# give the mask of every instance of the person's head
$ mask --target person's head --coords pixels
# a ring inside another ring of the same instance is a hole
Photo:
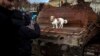
[[[0,0],[0,6],[2,6],[9,9],[14,5],[14,0]]]

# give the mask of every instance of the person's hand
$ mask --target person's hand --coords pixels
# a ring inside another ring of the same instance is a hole
[[[34,26],[36,23],[36,21],[31,21],[31,23],[30,24],[25,27],[27,27],[33,30],[34,30]]]
[[[35,25],[34,24],[38,22],[34,21],[31,20],[31,24]]]
[[[30,24],[30,25],[25,26],[28,27],[30,29],[34,30],[34,26]]]

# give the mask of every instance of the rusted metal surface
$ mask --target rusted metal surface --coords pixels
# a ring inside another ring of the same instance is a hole
[[[49,37],[50,36],[58,37],[57,36],[63,37],[65,40],[66,38],[65,42],[63,41],[64,44],[68,44],[67,43],[70,45],[72,44],[73,45],[75,44],[78,45],[82,42],[79,43],[80,39],[86,39],[81,43],[85,43],[85,41],[89,38],[91,38],[86,36],[90,34],[92,34],[90,35],[96,34],[91,32],[95,32],[96,28],[95,30],[95,26],[92,25],[96,22],[96,17],[97,19],[96,15],[92,10],[92,9],[87,6],[85,8],[85,4],[83,7],[79,7],[77,4],[77,6],[69,7],[71,6],[67,7],[54,7],[56,8],[52,7],[48,8],[47,6],[47,8],[45,7],[39,14],[37,21],[40,25],[41,29],[41,31],[42,33],[40,34],[45,35]],[[52,16],[52,15],[56,17],[63,17],[63,18],[68,20],[68,24],[65,24],[63,29],[54,29],[53,30],[52,25],[50,21],[50,16]],[[71,43],[69,43],[67,42],[71,41]]]
[[[100,44],[90,44],[92,45],[88,45],[85,49],[84,54],[86,56],[90,56],[88,55],[93,56],[100,56]]]
[[[95,25],[95,24],[97,17],[95,13],[93,12],[91,8],[86,5],[87,6],[83,5],[85,6],[74,6],[58,7],[51,7],[46,5],[40,12],[37,18],[37,22],[38,22],[41,28],[41,37],[37,40],[40,41],[39,44],[39,48],[42,55],[43,56],[82,56],[83,52],[83,47],[94,35],[95,37],[96,31],[97,33],[97,29]],[[52,28],[52,25],[50,21],[50,16],[52,16],[52,15],[58,18],[59,17],[63,17],[63,18],[68,20],[68,24],[64,24],[64,28],[60,29],[59,28],[57,29]]]
[[[95,35],[97,36],[93,36],[95,37],[91,39],[86,45],[84,49],[84,56],[100,56],[100,31],[97,31],[99,32]]]

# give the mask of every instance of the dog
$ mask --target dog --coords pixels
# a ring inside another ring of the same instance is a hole
[[[68,23],[68,20],[66,20],[62,18],[56,18],[53,16],[51,16],[50,19],[51,22],[53,27],[51,28],[63,28],[63,25]]]

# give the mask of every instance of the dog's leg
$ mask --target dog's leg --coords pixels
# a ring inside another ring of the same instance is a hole
[[[55,24],[56,28],[58,28],[58,24]]]
[[[60,28],[63,28],[63,24],[64,23],[60,24]]]
[[[61,27],[62,29],[63,27],[63,23]]]
[[[59,24],[59,28],[61,28],[61,24]]]

